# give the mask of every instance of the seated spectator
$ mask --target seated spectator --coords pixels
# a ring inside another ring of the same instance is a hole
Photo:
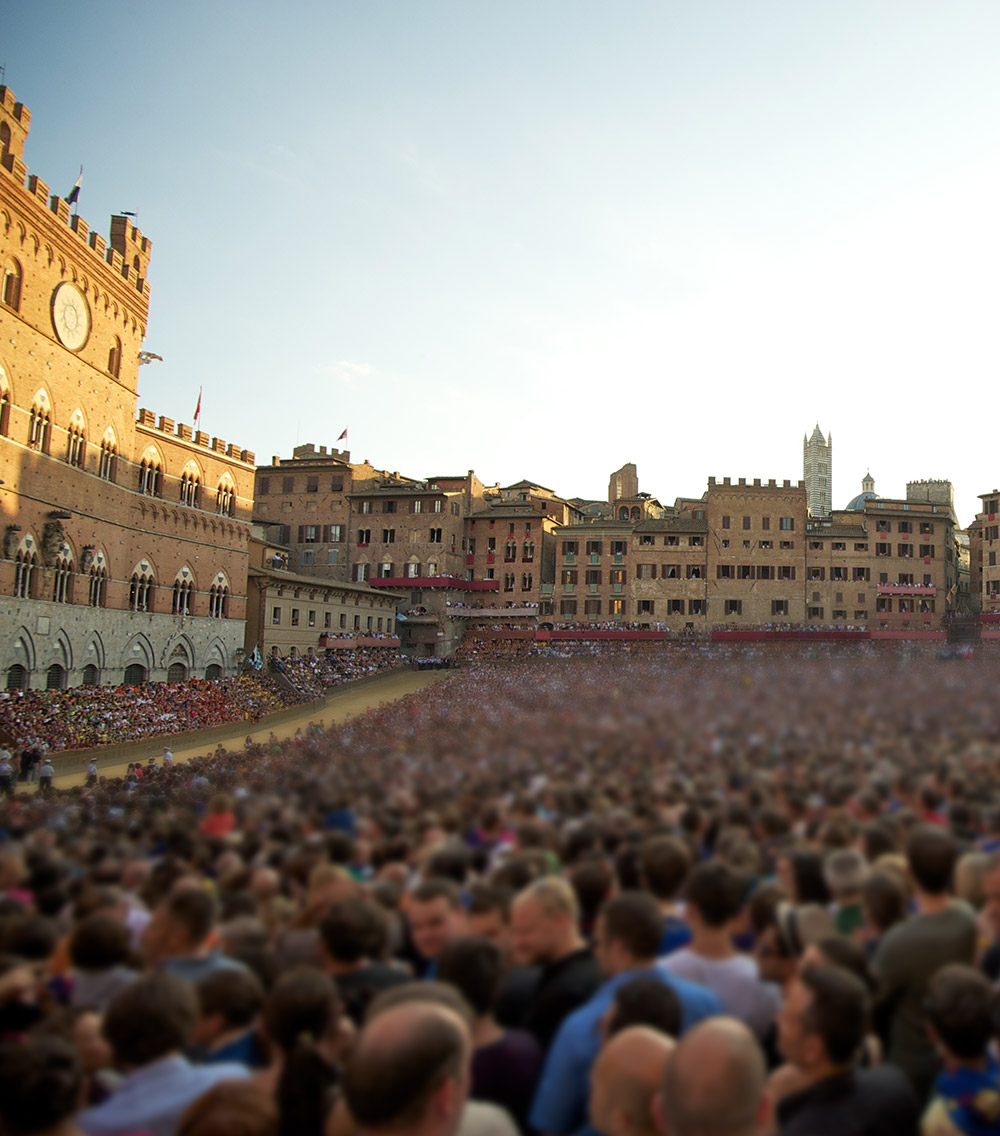
[[[543,1052],[533,1034],[520,1030],[505,1030],[495,1022],[494,1009],[503,971],[503,954],[490,940],[468,936],[446,945],[439,958],[438,979],[455,986],[473,1010],[472,1042],[473,1046],[470,1096],[476,1100],[496,1103],[507,1110],[523,1132],[527,1132],[527,1117],[542,1068]]]
[[[82,1131],[93,1136],[106,1136],[142,1132],[157,1136],[175,1136],[180,1119],[189,1104],[219,1081],[247,1077],[246,1067],[233,1063],[194,1067],[181,1053],[190,1042],[198,1014],[195,994],[188,984],[169,973],[157,972],[136,980],[115,995],[104,1018],[103,1031],[112,1048],[116,1064],[126,1074],[119,1088],[108,1100],[83,1112],[78,1119]]]
[[[930,980],[925,1006],[929,1034],[941,1057],[943,1067],[934,1084],[934,1096],[922,1122],[922,1129],[926,1136],[980,1136],[1000,1130],[1000,1069],[990,1049],[990,1041],[994,1034],[997,1009],[997,993],[987,980],[973,968],[956,964],[942,967]]]
[[[251,971],[241,968],[223,968],[206,974],[196,986],[199,1009],[199,1017],[192,1035],[191,1058],[201,1065],[223,1062],[237,1062],[251,1068],[263,1067],[267,1063],[256,1030],[265,993],[258,979]]]
[[[659,1136],[654,1117],[654,1102],[661,1089],[667,1064],[675,1048],[674,1040],[648,1027],[632,1026],[618,1033],[606,1041],[594,1065],[590,1091],[590,1118],[592,1126],[606,1136]]]
[[[685,884],[686,917],[692,931],[692,942],[660,960],[660,965],[671,974],[710,989],[718,996],[725,1013],[744,1022],[759,1039],[769,1032],[780,1003],[780,996],[776,986],[761,981],[756,962],[751,956],[738,952],[733,945],[733,926],[741,910],[745,886],[742,879],[721,862],[716,861],[697,865]]]

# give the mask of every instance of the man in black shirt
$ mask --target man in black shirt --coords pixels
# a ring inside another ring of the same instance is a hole
[[[534,1035],[543,1049],[548,1049],[563,1020],[591,997],[602,981],[599,964],[580,934],[578,905],[572,888],[565,880],[554,877],[542,877],[526,887],[515,899],[511,919],[512,956],[516,964],[540,966],[538,981],[521,1027]]]

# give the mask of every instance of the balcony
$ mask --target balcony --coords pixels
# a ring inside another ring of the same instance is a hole
[[[877,587],[877,595],[936,596],[937,588],[932,585],[917,585],[883,584],[879,583]]]

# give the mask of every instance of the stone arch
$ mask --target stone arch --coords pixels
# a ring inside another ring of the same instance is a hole
[[[230,670],[231,662],[227,648],[220,638],[214,637],[209,644],[204,659],[206,678],[213,677],[221,677]],[[210,676],[208,671],[217,666],[221,672]]]
[[[73,669],[73,650],[71,641],[64,629],[60,628],[53,637],[45,653],[45,666],[50,667],[54,664],[60,665],[67,673]]]
[[[126,643],[122,652],[120,665],[124,669],[134,664],[139,664],[145,668],[147,675],[155,667],[155,655],[151,644],[146,634],[136,633]]]
[[[81,662],[84,666],[93,665],[97,667],[98,671],[104,671],[106,664],[105,647],[100,633],[95,629],[90,632],[87,637],[86,646],[81,654]]]
[[[29,673],[35,670],[37,663],[36,648],[31,634],[26,627],[22,625],[14,633],[4,653],[4,666],[5,670],[13,664],[20,663]]]
[[[194,646],[190,638],[185,634],[180,634],[172,638],[164,649],[162,662],[167,671],[167,682],[174,682],[183,681],[190,678],[195,666],[195,655]]]

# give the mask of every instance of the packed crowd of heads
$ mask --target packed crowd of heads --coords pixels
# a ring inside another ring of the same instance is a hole
[[[0,1106],[2,1132],[152,1133],[158,1136],[344,1136],[411,1131],[437,1136],[595,1131],[611,1136],[873,1133],[994,1132],[1000,1113],[995,981],[1000,968],[1000,665],[953,666],[930,659],[768,659],[675,652],[622,659],[481,665],[329,730],[308,729],[288,745],[271,738],[164,768],[137,784],[110,777],[41,797],[20,793],[0,809]]]
[[[305,700],[321,699],[331,688],[363,678],[369,678],[404,665],[407,661],[395,644],[391,646],[361,647],[345,650],[334,650],[321,654],[292,655],[271,660],[278,669],[284,672]]]
[[[138,686],[78,686],[63,690],[5,691],[0,706],[0,726],[19,743],[33,736],[41,738],[51,750],[95,747],[127,740],[198,729],[238,721],[256,722],[264,715],[295,703],[297,699],[264,675],[244,674],[234,677],[178,683],[149,683]]]

